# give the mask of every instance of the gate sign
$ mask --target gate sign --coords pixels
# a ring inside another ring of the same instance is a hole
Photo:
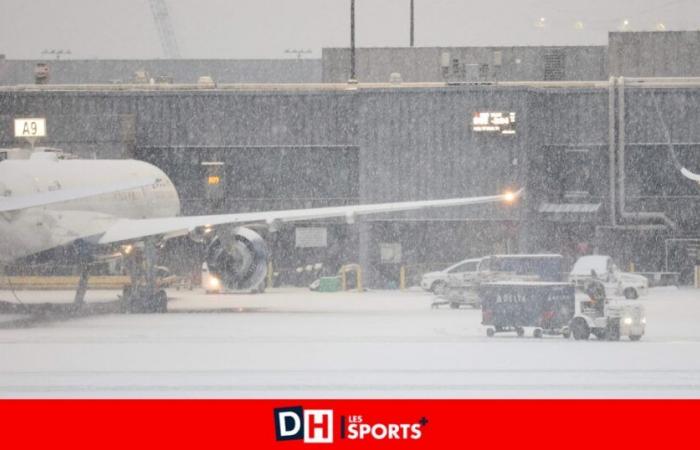
[[[45,118],[20,118],[15,120],[14,122],[15,138],[37,138],[46,136],[46,122]]]

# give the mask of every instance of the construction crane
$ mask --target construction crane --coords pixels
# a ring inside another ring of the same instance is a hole
[[[165,57],[174,59],[180,57],[179,50],[170,18],[167,6],[164,0],[149,0],[150,5],[153,16],[158,32],[163,52]]]

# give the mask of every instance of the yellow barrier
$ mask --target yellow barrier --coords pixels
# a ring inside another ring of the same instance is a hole
[[[268,261],[267,268],[267,286],[266,286],[268,289],[273,287],[273,266],[271,261]]]
[[[399,273],[400,278],[399,282],[399,286],[401,290],[405,290],[406,288],[406,268],[405,266],[401,266],[400,271],[400,275]]]
[[[339,271],[339,274],[341,278],[341,287],[343,291],[347,291],[347,273],[355,271],[356,276],[356,288],[358,292],[363,292],[362,279],[362,273],[360,265],[356,264],[347,264],[349,265],[342,266]]]
[[[33,290],[61,290],[76,289],[79,282],[79,276],[0,276],[0,289]],[[89,278],[88,285],[88,289],[119,289],[131,283],[129,276],[94,276]]]

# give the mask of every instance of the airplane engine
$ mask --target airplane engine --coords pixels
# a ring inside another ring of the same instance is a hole
[[[224,288],[235,290],[247,290],[256,288],[263,282],[267,274],[267,264],[268,252],[266,243],[261,236],[252,230],[244,227],[221,228],[215,237],[208,243],[205,260],[210,273],[218,278]]]

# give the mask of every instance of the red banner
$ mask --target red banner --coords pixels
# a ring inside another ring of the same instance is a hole
[[[10,400],[0,402],[0,428],[3,448],[51,448],[62,447],[99,449],[103,447],[136,448],[186,448],[190,449],[225,448],[331,448],[472,448],[476,446],[527,448],[648,448],[652,446],[696,446],[700,413],[700,401],[605,400],[324,400],[79,400],[34,401]]]

